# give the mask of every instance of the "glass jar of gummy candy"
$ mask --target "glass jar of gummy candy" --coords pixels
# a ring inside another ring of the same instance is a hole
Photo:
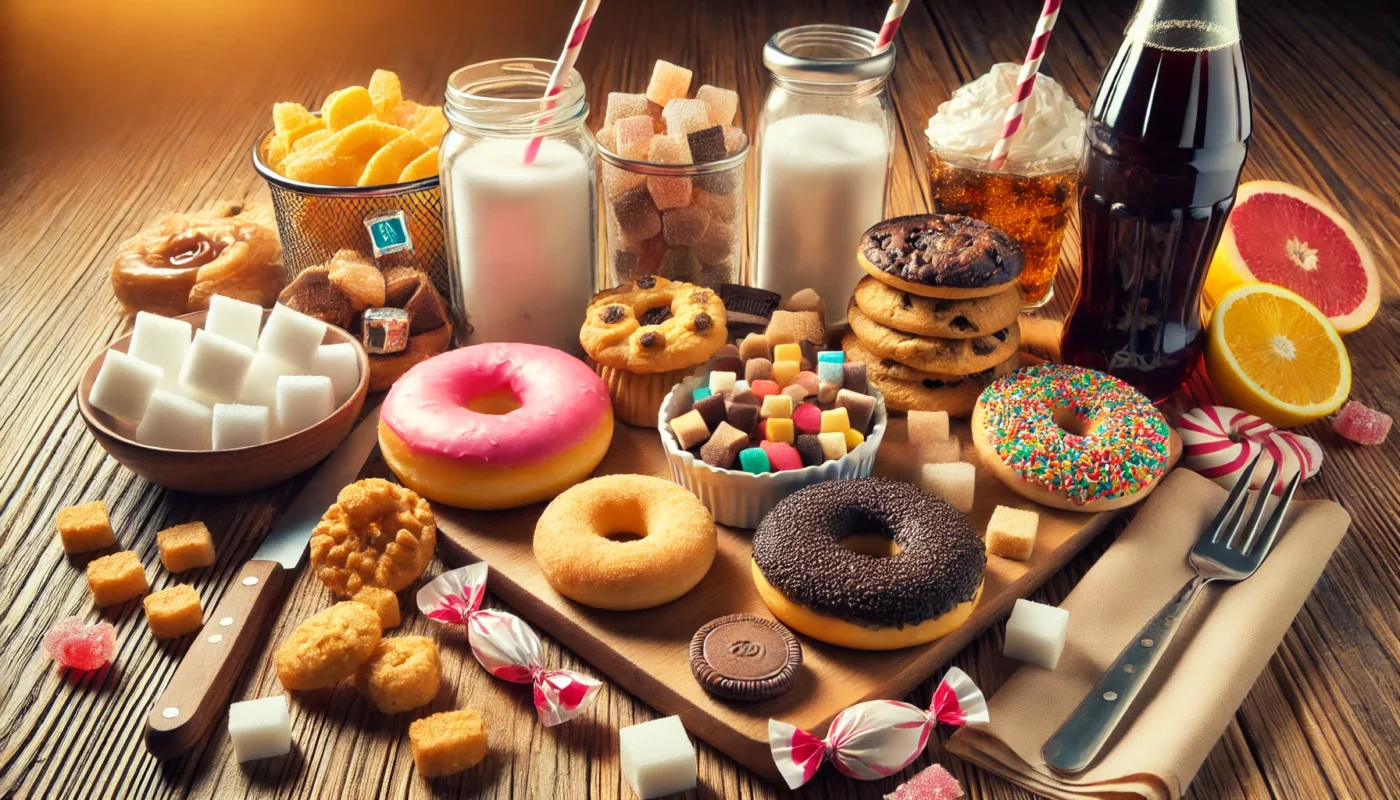
[[[863,273],[854,256],[859,241],[869,227],[883,219],[895,124],[887,83],[895,62],[894,48],[872,56],[877,34],[865,29],[825,24],[794,27],[774,34],[764,47],[763,61],[772,78],[756,132],[759,186],[755,286],[788,296],[809,286],[827,301],[829,322],[841,321],[855,285]]]
[[[748,139],[740,132],[728,141],[718,124],[686,135],[652,134],[645,148],[656,159],[630,159],[616,153],[605,140],[599,142],[606,225],[608,265],[604,280],[609,287],[649,274],[715,288],[722,283],[747,283],[741,259],[745,211],[744,171],[749,149]],[[664,160],[694,163],[660,163]]]
[[[524,342],[577,352],[579,319],[596,288],[596,204],[597,145],[584,124],[588,110],[582,77],[572,70],[552,109],[544,109],[541,103],[554,61],[523,58],[482,62],[454,71],[447,82],[445,112],[451,127],[441,143],[440,165],[451,282],[451,300],[461,342]],[[542,137],[532,161],[525,160],[535,136]]]

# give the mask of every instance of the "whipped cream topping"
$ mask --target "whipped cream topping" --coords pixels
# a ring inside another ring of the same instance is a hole
[[[1005,114],[1017,82],[1021,65],[1005,62],[994,65],[988,73],[957,89],[930,119],[926,133],[930,146],[946,160],[961,166],[983,166],[989,158],[1002,130]],[[1021,129],[1013,140],[1006,168],[1019,172],[1061,169],[1078,161],[1082,150],[1085,116],[1057,81],[1042,73],[1037,76],[1031,96],[1026,104]]]

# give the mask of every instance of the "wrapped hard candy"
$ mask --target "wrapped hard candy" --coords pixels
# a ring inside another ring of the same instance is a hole
[[[410,330],[410,315],[405,309],[387,307],[367,309],[362,316],[362,334],[364,347],[369,354],[387,354],[401,352],[407,348]]]
[[[1280,465],[1271,493],[1280,494],[1290,479],[1302,469],[1304,481],[1318,474],[1323,460],[1323,450],[1313,439],[1290,431],[1280,431],[1260,418],[1237,409],[1221,406],[1204,406],[1186,413],[1178,420],[1176,429],[1183,441],[1183,465],[1226,488],[1231,488],[1256,455],[1263,454],[1251,480],[1250,489],[1259,490],[1275,461]]]

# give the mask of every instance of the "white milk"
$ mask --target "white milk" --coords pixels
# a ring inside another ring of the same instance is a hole
[[[593,186],[587,161],[578,150],[555,140],[544,140],[534,163],[523,164],[525,139],[484,140],[460,155],[449,167],[453,188],[451,213],[464,302],[473,331],[467,343],[512,342],[548,345],[571,353],[579,349],[579,332],[583,311],[591,297],[594,264],[591,212]]]
[[[757,286],[789,296],[802,288],[813,287],[825,300],[829,322],[841,321],[855,285],[864,272],[856,262],[856,247],[867,229],[883,219],[889,147],[885,133],[876,125],[833,115],[805,114],[774,121],[763,131],[757,247]]]

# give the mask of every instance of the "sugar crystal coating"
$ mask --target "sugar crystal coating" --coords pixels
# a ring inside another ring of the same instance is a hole
[[[657,60],[645,94],[646,100],[664,107],[670,101],[685,97],[688,93],[693,73],[687,69],[663,60]]]
[[[886,795],[884,800],[958,800],[964,797],[964,792],[956,779],[939,764],[932,764],[901,785],[892,793]]]
[[[84,671],[91,671],[99,668],[110,661],[115,651],[115,629],[110,623],[103,621],[91,625],[85,624],[82,618],[75,616],[59,621],[46,634],[43,641],[44,648],[53,660],[63,667]]]
[[[176,574],[190,570],[214,565],[216,561],[216,553],[211,534],[204,522],[192,521],[167,528],[157,532],[157,541],[160,559],[166,570]]]
[[[659,275],[673,281],[690,282],[698,279],[702,266],[691,247],[668,247],[657,273]]]
[[[734,225],[713,215],[711,205],[697,205],[696,207],[710,213],[709,224],[703,235],[695,245],[696,254],[704,264],[719,264],[735,258],[738,242]]]
[[[64,551],[69,554],[76,554],[89,552],[113,545],[116,541],[105,505],[102,501],[94,501],[86,504],[62,508],[57,514],[56,525]]]
[[[1371,446],[1378,445],[1384,442],[1393,423],[1392,418],[1382,412],[1371,409],[1356,400],[1348,400],[1331,422],[1332,426],[1341,436],[1359,444]]]
[[[701,164],[720,160],[726,157],[723,134],[721,129],[718,125],[698,128],[685,134],[691,157],[692,163]]]
[[[113,416],[138,421],[142,419],[157,388],[162,385],[164,374],[161,368],[116,350],[108,350],[88,396],[89,403],[95,408]]]
[[[662,223],[658,208],[646,186],[639,185],[616,196],[613,200],[613,220],[625,238],[632,242],[638,242],[655,236],[661,232]]]
[[[652,119],[644,114],[621,119],[615,125],[618,149],[618,155],[630,160],[647,160],[653,137],[656,136],[652,126]]]
[[[199,630],[203,623],[202,610],[199,595],[193,587],[181,584],[152,593],[143,598],[143,604],[151,634],[158,639],[178,638]]]
[[[988,523],[985,540],[988,552],[1007,558],[1017,560],[1026,560],[1032,556],[1038,526],[1039,516],[1037,512],[997,505]]]
[[[709,127],[708,112],[703,102],[693,99],[677,98],[664,103],[662,115],[669,136],[682,136]],[[720,132],[720,143],[722,147],[722,132]]]
[[[136,552],[122,551],[89,561],[86,570],[87,579],[95,605],[100,608],[118,604],[132,599],[146,592],[149,587],[144,569]]]
[[[737,110],[739,98],[737,92],[709,85],[702,85],[697,89],[695,98],[704,104],[710,122],[717,126],[731,126]]]
[[[664,241],[669,245],[689,247],[694,246],[702,240],[710,225],[710,216],[705,210],[691,206],[665,211],[662,218]]]
[[[620,120],[630,117],[647,115],[648,100],[645,94],[633,94],[617,92],[609,92],[606,99],[605,112],[603,127],[615,127]]]

